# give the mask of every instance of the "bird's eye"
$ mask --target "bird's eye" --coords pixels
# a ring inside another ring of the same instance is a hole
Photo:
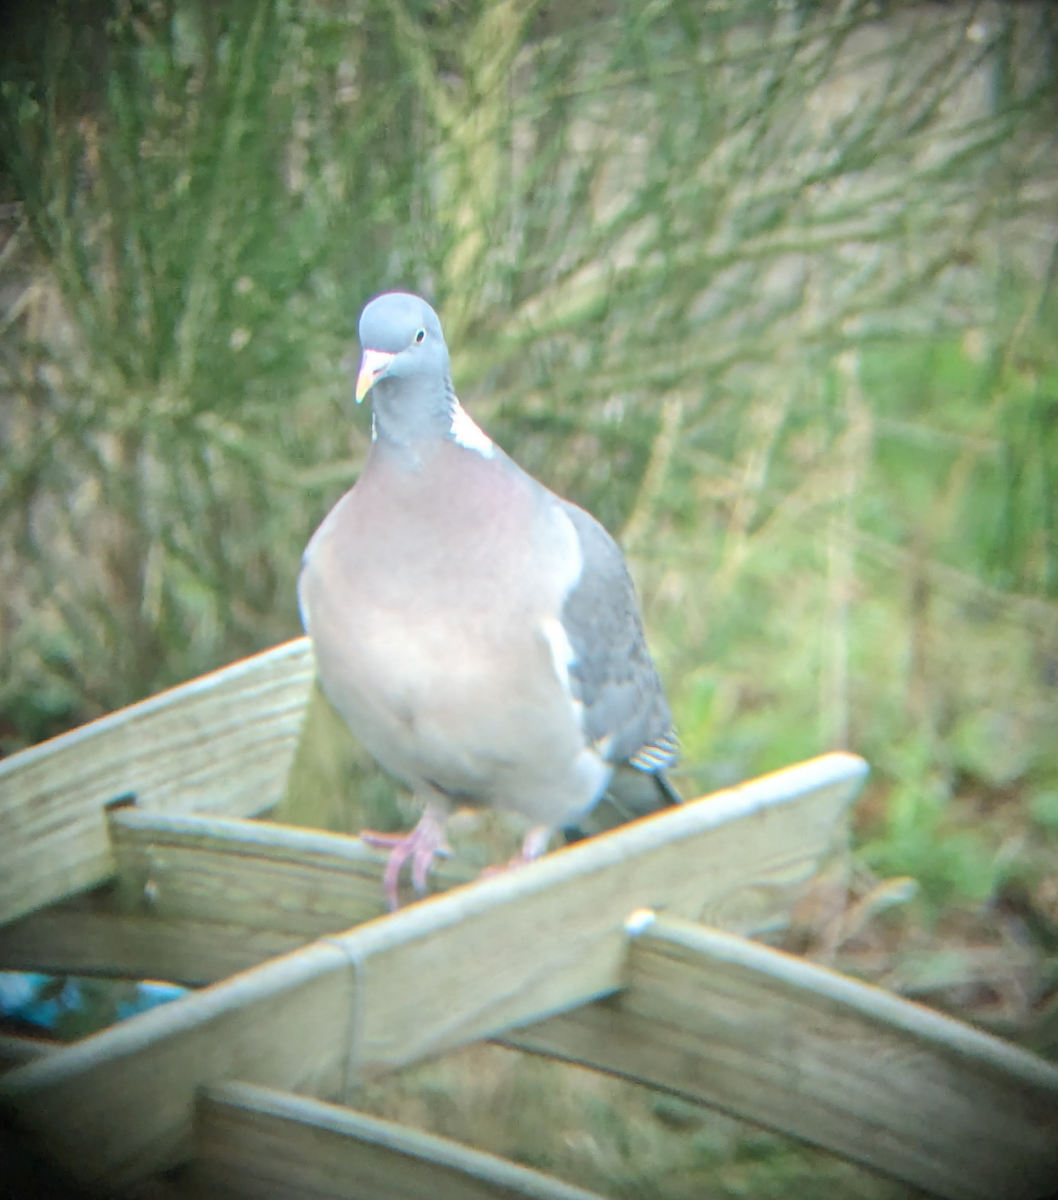
[[[419,329],[415,336],[414,340],[416,344],[421,344],[424,340],[426,335],[424,329]]]

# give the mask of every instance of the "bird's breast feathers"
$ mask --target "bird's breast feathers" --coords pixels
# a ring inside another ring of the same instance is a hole
[[[609,768],[585,744],[582,709],[572,690],[573,649],[560,619],[565,600],[580,578],[583,562],[577,532],[561,505],[508,461],[487,461],[479,453],[452,446],[452,452],[473,457],[482,470],[462,473],[458,490],[447,489],[443,462],[432,479],[413,478],[405,488],[367,476],[335,507],[309,545],[300,589],[325,691],[353,729],[388,768],[406,779],[417,771],[442,775],[453,789],[473,791],[475,779],[506,774],[525,778],[526,763],[566,760],[578,798],[587,804],[605,784]],[[489,467],[506,473],[498,487]]]

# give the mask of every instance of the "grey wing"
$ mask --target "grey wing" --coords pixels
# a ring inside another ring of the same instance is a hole
[[[646,645],[634,587],[620,549],[603,527],[587,512],[565,501],[560,501],[577,534],[583,561],[580,578],[565,600],[561,620],[575,657],[569,669],[574,697],[582,703],[585,732],[602,757],[613,764],[628,763],[642,772],[655,773],[673,764],[678,756],[678,746],[664,689]]]

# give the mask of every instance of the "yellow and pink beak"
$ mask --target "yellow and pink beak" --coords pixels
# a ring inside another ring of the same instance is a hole
[[[355,388],[355,402],[360,403],[377,380],[385,371],[396,355],[392,353],[368,349],[364,349]]]

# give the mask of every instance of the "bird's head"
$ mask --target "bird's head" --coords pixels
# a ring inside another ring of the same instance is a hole
[[[377,396],[396,396],[401,392],[424,399],[444,397],[450,372],[448,351],[437,314],[425,300],[410,293],[392,292],[379,295],[364,308],[359,321],[359,336],[363,353],[354,395],[358,403],[374,388]]]

